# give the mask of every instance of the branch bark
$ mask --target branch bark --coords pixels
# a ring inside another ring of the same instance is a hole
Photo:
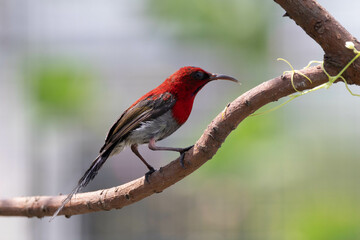
[[[283,16],[287,16],[294,20],[296,24],[300,26],[303,30],[321,46],[325,53],[324,58],[324,68],[332,75],[336,75],[344,66],[348,62],[354,57],[354,53],[345,47],[345,41],[352,41],[357,49],[359,49],[360,45],[359,41],[353,36],[338,22],[315,0],[305,0],[301,1],[291,0],[275,0],[287,13]],[[353,84],[360,85],[360,59],[357,59],[352,65],[343,75],[349,84]]]
[[[185,170],[180,166],[178,159],[161,168],[149,177],[150,183],[146,183],[143,177],[117,187],[97,191],[78,194],[66,205],[59,215],[64,215],[68,216],[112,209],[118,209],[131,204],[155,193],[159,193],[193,172],[214,156],[226,138],[244,119],[263,106],[295,92],[290,81],[290,74],[284,76],[280,76],[265,82],[248,91],[229,104],[225,111],[219,114],[210,124],[192,149],[187,152],[185,158]],[[334,75],[354,56],[351,50],[345,48],[345,42],[351,40],[359,50],[359,42],[352,36],[323,8],[316,1],[310,0],[299,1],[285,0],[275,0],[286,10],[287,14],[312,37],[325,51],[324,59],[326,70]],[[65,196],[33,196],[0,200],[0,216],[17,216],[38,217],[51,216],[61,204]],[[293,76],[296,89],[301,90],[310,89],[329,81],[319,65],[300,71],[312,80],[312,84],[298,73]],[[360,85],[359,69],[359,61],[356,61],[346,72],[348,83]]]

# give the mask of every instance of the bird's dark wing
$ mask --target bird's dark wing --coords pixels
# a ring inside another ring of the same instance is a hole
[[[133,130],[137,128],[143,122],[148,121],[161,115],[165,113],[171,109],[175,105],[175,100],[174,96],[170,93],[167,92],[162,94],[156,94],[150,95],[140,101],[136,104],[125,111],[111,128],[106,137],[105,142],[99,153],[101,154],[109,149],[111,151],[114,146],[120,141],[129,133]]]

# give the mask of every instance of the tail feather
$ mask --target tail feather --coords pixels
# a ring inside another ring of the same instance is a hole
[[[71,193],[63,200],[62,204],[53,215],[50,220],[51,221],[55,218],[68,202],[72,199],[73,195],[77,194],[80,191],[86,186],[87,186],[90,181],[94,179],[94,178],[97,174],[99,169],[100,169],[107,159],[108,158],[108,154],[104,155],[105,154],[101,154],[94,160],[90,167],[81,178],[78,182],[77,186],[73,189]]]

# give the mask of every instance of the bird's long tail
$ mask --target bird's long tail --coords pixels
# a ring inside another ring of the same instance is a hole
[[[78,182],[77,186],[73,189],[71,193],[63,200],[62,204],[53,215],[50,220],[51,221],[55,218],[64,207],[71,199],[73,195],[77,193],[86,186],[87,186],[90,181],[93,180],[96,175],[97,175],[98,171],[102,166],[105,162],[109,156],[108,154],[100,154],[93,162],[90,167],[81,178]]]

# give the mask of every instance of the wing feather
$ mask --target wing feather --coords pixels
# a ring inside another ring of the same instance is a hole
[[[148,96],[147,97],[125,111],[111,128],[105,140],[105,143],[99,152],[102,153],[110,149],[112,152],[113,147],[121,141],[133,130],[140,126],[142,122],[145,122],[155,118],[167,112],[173,107],[175,103],[175,99],[173,95],[167,92],[162,94],[156,94]]]

